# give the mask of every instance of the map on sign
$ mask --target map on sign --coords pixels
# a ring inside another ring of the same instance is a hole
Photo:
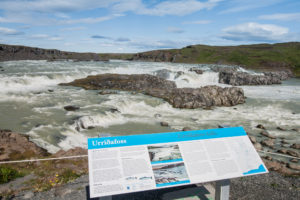
[[[242,127],[234,127],[232,128],[214,129],[178,132],[123,136],[99,138],[88,138],[88,145],[89,174],[90,186],[90,198],[126,193],[169,187],[213,181],[245,176],[264,173],[268,172],[262,161],[251,143],[246,133]]]

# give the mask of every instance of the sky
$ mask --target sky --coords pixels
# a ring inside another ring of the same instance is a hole
[[[296,41],[300,41],[300,0],[165,0],[74,0],[0,0],[0,44],[6,44],[21,45],[44,48],[53,48],[67,51],[109,53],[133,53],[158,49],[181,48],[188,45],[201,44],[218,46],[263,43],[274,43]]]

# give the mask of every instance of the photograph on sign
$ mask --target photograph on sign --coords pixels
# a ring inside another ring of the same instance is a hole
[[[182,157],[178,144],[166,144],[162,145],[154,145],[148,146],[148,149],[151,163],[153,164],[158,163],[169,162],[173,162],[182,161]]]
[[[152,167],[154,174],[156,185],[158,187],[160,187],[170,185],[180,184],[184,183],[188,183],[190,182],[189,179],[185,166],[183,162],[179,163],[173,164],[164,164],[156,165],[152,166]]]

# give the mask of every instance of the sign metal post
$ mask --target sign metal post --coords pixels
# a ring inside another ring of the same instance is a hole
[[[215,195],[215,200],[229,200],[230,186],[230,179],[224,179],[226,180],[221,180],[216,182]]]

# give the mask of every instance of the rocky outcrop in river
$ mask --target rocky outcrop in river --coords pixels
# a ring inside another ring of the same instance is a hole
[[[246,72],[238,71],[238,67],[232,66],[234,67],[221,67],[215,66],[210,68],[215,72],[219,72],[219,83],[227,84],[235,86],[248,85],[266,85],[277,84],[281,84],[281,81],[286,80],[291,77],[292,77],[292,75],[291,71],[286,70],[270,72],[265,72],[262,74],[251,74]]]
[[[175,82],[166,80],[155,76],[145,74],[131,75],[109,74],[100,74],[102,75],[91,76],[68,83],[60,84],[63,85],[68,85],[80,87],[93,90],[105,90],[103,89],[115,90],[134,91],[143,93],[155,97],[161,98],[172,104],[176,108],[186,108],[190,109],[197,108],[206,108],[214,106],[232,106],[244,103],[245,101],[245,97],[242,89],[234,87],[227,88],[223,88],[216,86],[207,86],[199,88],[177,88]]]

